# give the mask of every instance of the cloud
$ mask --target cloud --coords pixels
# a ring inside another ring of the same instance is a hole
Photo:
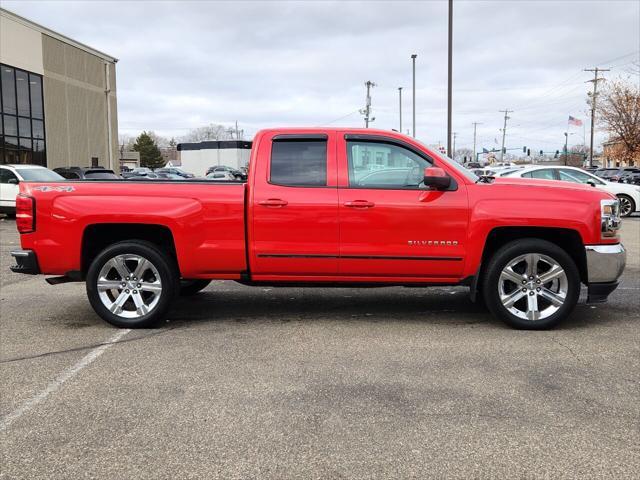
[[[144,129],[178,137],[191,128],[212,122],[231,124],[236,120],[251,134],[261,127],[280,125],[318,125],[363,126],[357,110],[363,106],[366,79],[378,83],[373,91],[374,127],[398,128],[398,86],[404,86],[404,129],[411,126],[411,53],[417,53],[417,136],[426,143],[446,142],[447,24],[447,2],[152,2],[17,2],[4,0],[3,7],[117,57],[119,132],[133,134]],[[591,75],[581,70],[632,53],[616,61],[610,77],[640,55],[640,6],[639,2],[550,1],[486,2],[456,1],[454,24],[454,130],[458,132],[457,146],[472,145],[472,121],[482,122],[478,129],[479,144],[491,146],[502,125],[501,108],[513,109],[508,129],[508,146],[550,150],[562,147],[568,114],[586,120],[586,95]],[[571,141],[582,143],[581,131]]]

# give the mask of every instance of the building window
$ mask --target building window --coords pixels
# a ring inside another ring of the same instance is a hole
[[[0,163],[11,163],[34,164],[46,166],[46,151],[43,97],[42,76],[6,65],[0,63]]]

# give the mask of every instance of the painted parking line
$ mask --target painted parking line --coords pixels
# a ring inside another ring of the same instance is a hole
[[[113,335],[103,344],[95,348],[85,355],[82,359],[72,366],[64,371],[42,391],[33,397],[24,402],[20,407],[3,417],[0,421],[0,432],[5,430],[16,420],[42,402],[50,395],[59,390],[63,384],[73,377],[103,354],[106,350],[121,339],[131,331],[130,329],[124,329],[117,332]]]

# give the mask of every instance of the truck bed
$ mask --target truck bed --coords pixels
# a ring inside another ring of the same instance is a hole
[[[177,252],[189,252],[189,255],[176,255],[180,270],[184,278],[201,278],[213,274],[221,278],[237,279],[246,268],[245,233],[245,184],[241,182],[215,182],[198,180],[174,181],[130,181],[124,180],[102,181],[89,180],[39,183],[23,182],[20,192],[35,197],[36,206],[36,232],[22,235],[22,248],[38,249],[41,271],[53,274],[67,274],[70,268],[80,271],[82,267],[81,248],[86,233],[94,225],[122,225],[132,228],[137,224],[152,224],[166,227],[171,235]]]

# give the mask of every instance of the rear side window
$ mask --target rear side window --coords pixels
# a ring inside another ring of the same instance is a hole
[[[272,145],[272,149],[270,169],[270,183],[287,186],[327,186],[327,140],[275,140]]]
[[[555,180],[554,171],[550,169],[539,169],[541,170],[536,170],[523,174],[523,176],[528,176],[526,177],[532,178],[550,180]]]

